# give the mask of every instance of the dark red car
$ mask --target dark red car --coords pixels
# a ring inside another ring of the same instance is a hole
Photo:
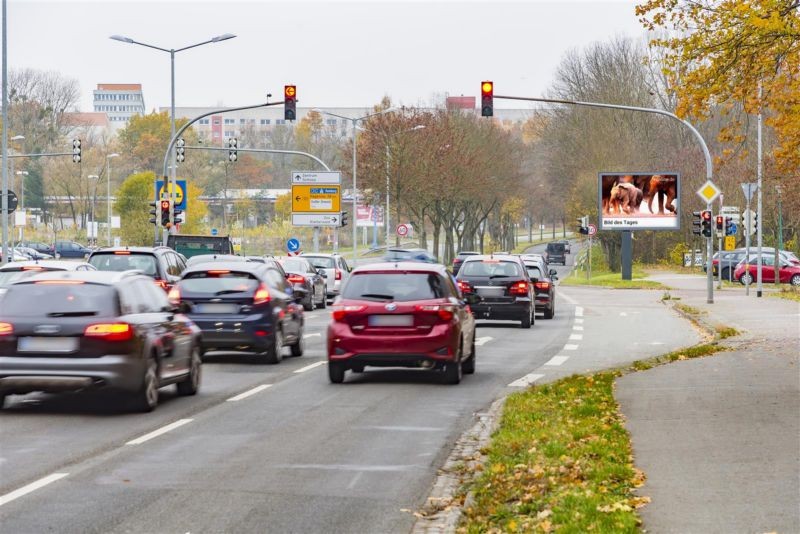
[[[468,301],[462,297],[453,279],[442,265],[412,262],[370,264],[354,269],[340,297],[334,304],[331,323],[328,328],[328,369],[331,382],[342,383],[347,370],[363,372],[365,366],[388,367],[415,367],[442,371],[445,383],[459,384],[463,373],[470,374],[475,372],[475,322],[470,311]]]
[[[789,283],[795,286],[800,286],[800,265],[799,265],[781,257],[779,271],[779,283]],[[757,279],[757,255],[752,255],[749,260],[749,271],[744,260],[738,264],[734,273],[734,278],[743,284],[753,284]],[[775,279],[774,255],[769,254],[767,255],[762,255],[762,270],[761,268],[762,280],[765,283],[774,283]]]

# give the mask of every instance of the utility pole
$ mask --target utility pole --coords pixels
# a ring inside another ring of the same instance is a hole
[[[762,87],[759,82],[758,91],[758,101],[759,109],[757,125],[757,181],[758,185],[757,198],[757,219],[759,222],[756,229],[757,233],[757,297],[762,297],[763,286],[762,283],[762,274],[763,260],[762,255],[763,235],[762,226],[763,228],[762,199],[762,176],[763,172],[762,151],[762,114],[761,110],[762,92]]]

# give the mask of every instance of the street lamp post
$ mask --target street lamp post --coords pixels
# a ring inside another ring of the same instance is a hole
[[[21,176],[20,181],[20,185],[21,193],[19,207],[20,212],[24,212],[24,203],[25,195],[24,197],[25,190],[24,186],[25,178],[29,175],[29,171],[16,171],[16,176]],[[20,242],[23,241],[24,235],[24,230],[25,226],[24,225],[20,227]]]
[[[117,153],[113,153],[106,156],[107,162],[107,246],[111,246],[111,218],[112,216],[110,188],[111,174],[110,159],[120,155]]]
[[[110,36],[111,39],[126,43],[139,45],[165,52],[170,53],[171,69],[171,86],[170,139],[174,138],[175,132],[175,54],[179,52],[211,43],[216,43],[237,37],[231,33],[226,33],[202,42],[194,44],[177,49],[168,49],[145,43],[136,41],[128,37],[117,35]],[[170,192],[170,208],[174,206],[176,198],[176,192],[175,181],[176,177],[175,164],[176,163],[174,149],[172,155],[173,165],[173,169],[171,173],[170,183],[165,183],[166,190]],[[171,208],[169,214],[171,226],[174,226],[173,211]]]

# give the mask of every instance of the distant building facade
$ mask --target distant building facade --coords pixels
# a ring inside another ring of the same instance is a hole
[[[145,106],[141,84],[115,84],[103,83],[97,85],[97,89],[93,93],[93,112],[105,113],[108,118],[108,122],[112,130],[116,130],[125,126],[132,115],[145,115]]]

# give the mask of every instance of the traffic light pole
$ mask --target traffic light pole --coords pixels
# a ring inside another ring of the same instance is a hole
[[[713,180],[713,164],[707,144],[698,130],[689,122],[670,112],[660,109],[602,103],[565,100],[534,97],[519,97],[494,95],[493,98],[500,99],[541,102],[546,103],[572,105],[621,110],[657,114],[669,117],[680,122],[692,132],[698,141],[703,151],[706,165],[706,180]],[[713,246],[709,238],[707,245],[707,303],[714,303],[713,293],[712,252]],[[710,202],[706,209],[711,210]]]

